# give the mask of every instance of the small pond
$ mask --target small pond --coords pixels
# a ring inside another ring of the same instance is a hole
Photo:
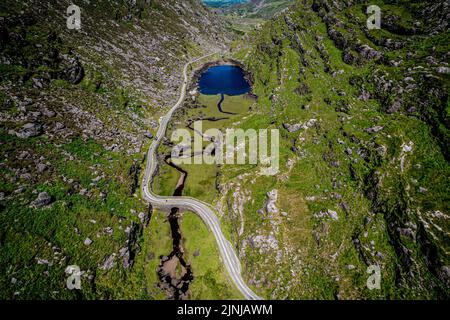
[[[245,77],[244,71],[240,67],[232,65],[221,65],[208,68],[200,77],[198,84],[201,93],[205,95],[213,95],[222,94],[232,96],[240,95],[248,93],[251,91],[251,87]]]

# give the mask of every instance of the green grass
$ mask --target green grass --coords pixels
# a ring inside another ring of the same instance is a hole
[[[189,212],[184,214],[180,224],[183,237],[183,243],[187,260],[191,264],[194,277],[194,279],[190,286],[191,295],[191,299],[196,300],[215,300],[242,299],[241,295],[232,282],[225,270],[219,254],[214,236],[198,216]]]
[[[448,165],[426,123],[409,117],[385,114],[378,100],[372,99],[366,102],[358,101],[359,87],[350,85],[350,78],[359,77],[366,81],[371,75],[374,67],[369,63],[359,67],[347,66],[342,60],[342,53],[327,36],[326,26],[317,15],[299,10],[290,15],[292,19],[304,27],[314,23],[314,29],[310,33],[298,32],[301,42],[308,54],[302,55],[292,48],[290,36],[293,32],[287,29],[283,18],[275,20],[254,35],[253,46],[236,48],[236,55],[245,61],[255,80],[254,92],[259,95],[258,113],[241,123],[241,127],[266,128],[268,114],[281,130],[280,160],[282,173],[288,171],[284,166],[288,158],[297,160],[286,181],[254,176],[254,169],[225,167],[221,172],[221,183],[235,183],[237,174],[248,172],[251,176],[240,183],[240,188],[250,192],[252,200],[245,205],[245,231],[243,237],[237,237],[238,218],[224,219],[232,238],[241,243],[242,239],[259,234],[266,234],[274,229],[258,212],[264,205],[267,191],[274,189],[279,191],[278,207],[288,213],[289,219],[276,216],[282,222],[277,237],[282,250],[287,248],[290,253],[278,265],[273,259],[274,252],[262,254],[256,249],[247,249],[243,260],[245,277],[265,282],[265,286],[257,286],[255,291],[267,298],[283,298],[334,299],[337,294],[346,299],[368,298],[372,299],[433,297],[445,295],[442,289],[427,291],[424,287],[432,288],[436,280],[426,269],[418,244],[402,238],[402,244],[413,250],[413,255],[418,262],[416,280],[405,275],[402,290],[397,287],[396,269],[401,264],[392,244],[392,235],[387,227],[391,215],[404,221],[418,222],[417,212],[440,210],[448,213],[448,183],[444,182],[447,178]],[[382,290],[370,292],[366,287],[366,264],[359,258],[361,253],[369,263],[382,263]],[[367,39],[356,23],[348,18],[347,13],[363,15],[360,6],[349,7],[347,12],[337,12],[338,18],[354,26],[356,38],[379,49]],[[282,129],[282,123],[302,123],[313,118],[319,121],[317,127],[290,134]],[[414,141],[414,152],[406,157],[405,172],[399,173],[401,144]],[[325,221],[315,218],[314,214],[324,209],[334,209],[339,215],[339,221]],[[316,48],[316,35],[322,36],[331,73],[324,72],[325,63]],[[448,260],[444,252],[449,250],[442,240],[442,232],[432,230],[439,238],[432,240],[439,249],[442,261]],[[395,211],[395,207],[404,191],[408,189],[408,213]],[[385,203],[381,212],[374,216],[374,204],[368,195],[375,187],[378,193],[377,203]],[[368,176],[375,171],[382,179],[379,185],[366,187]],[[305,83],[311,92],[305,95],[297,95],[294,88]],[[381,133],[369,134],[364,130],[376,124],[385,127]],[[401,79],[402,74],[396,68],[389,68],[390,78]],[[355,247],[352,237],[357,237],[364,248],[359,254]],[[387,157],[379,157],[377,149],[380,145],[387,148]],[[390,11],[402,16],[409,14],[391,5]],[[349,105],[347,114],[335,110],[342,105]],[[295,155],[290,148],[295,144],[301,150],[301,155]],[[419,185],[429,190],[425,195],[417,192]],[[233,204],[233,189],[225,198]],[[383,254],[382,262],[373,256],[377,251]],[[356,178],[352,178],[349,171],[350,165],[356,171]],[[376,36],[398,38],[387,32]],[[356,153],[364,150],[368,153],[364,159]],[[345,154],[347,148],[354,150],[351,158]],[[430,46],[419,40],[411,45]],[[340,207],[343,202],[349,209],[348,214]],[[301,58],[306,59],[309,65],[305,67],[301,63]],[[332,76],[332,72],[343,69],[343,73]],[[439,221],[439,225],[449,229],[444,221]],[[427,276],[418,284],[421,273]],[[346,266],[351,264],[356,267],[349,271]],[[337,166],[330,166],[330,160],[336,161]],[[407,54],[402,50],[391,55]],[[415,187],[410,183],[411,179],[417,180]],[[339,194],[340,199],[335,199],[333,194]],[[275,45],[273,39],[282,39]],[[306,199],[315,196],[314,202]],[[377,65],[380,70],[388,67]],[[435,181],[433,187],[428,179]],[[415,167],[420,163],[422,170]]]

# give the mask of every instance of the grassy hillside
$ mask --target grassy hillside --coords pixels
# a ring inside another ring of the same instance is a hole
[[[218,199],[224,218],[234,231],[232,235],[243,262],[247,281],[265,298],[350,299],[371,298],[376,299],[433,298],[448,299],[450,275],[449,221],[450,169],[448,148],[450,121],[448,109],[449,75],[448,61],[449,43],[448,26],[441,20],[449,13],[443,2],[376,1],[384,15],[382,30],[366,30],[366,4],[355,4],[351,1],[335,2],[325,1],[297,1],[295,6],[234,46],[234,57],[244,62],[254,78],[254,91],[259,97],[258,107],[240,126],[247,128],[278,128],[281,132],[281,173],[274,177],[257,176],[257,169],[223,167],[218,182],[221,192]],[[369,265],[378,265],[381,269],[381,290],[369,290],[366,285]],[[266,207],[274,190],[278,192],[275,198],[276,212],[268,212]]]

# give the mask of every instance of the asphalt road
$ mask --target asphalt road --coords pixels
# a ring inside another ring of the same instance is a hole
[[[236,286],[246,299],[253,300],[262,300],[245,283],[241,276],[241,267],[240,262],[230,242],[226,239],[221,230],[220,223],[213,207],[206,203],[196,199],[188,197],[162,197],[153,193],[149,186],[155,173],[157,166],[156,152],[166,132],[168,124],[177,108],[181,106],[185,98],[188,81],[188,69],[189,65],[219,52],[215,52],[193,60],[186,64],[183,71],[184,79],[178,102],[173,106],[165,116],[160,119],[160,127],[149,149],[146,167],[142,184],[142,192],[143,198],[157,208],[164,209],[168,209],[172,207],[176,207],[196,213],[204,222],[213,233],[217,242],[223,262],[229,275]]]

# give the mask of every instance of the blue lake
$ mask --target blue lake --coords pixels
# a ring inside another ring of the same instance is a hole
[[[199,88],[201,93],[207,95],[212,95],[223,94],[232,96],[245,94],[251,91],[250,85],[246,79],[243,70],[239,67],[231,65],[212,66],[202,74],[199,80]]]

